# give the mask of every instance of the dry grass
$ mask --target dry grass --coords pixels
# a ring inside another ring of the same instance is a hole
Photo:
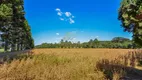
[[[90,56],[98,59],[102,59],[105,58],[110,59],[115,58],[121,55],[124,55],[130,51],[133,51],[133,49],[34,49],[33,52],[35,54],[39,54],[43,53],[47,54],[54,53],[58,55],[65,56],[75,56],[73,55],[81,56],[85,56],[86,58],[86,56],[90,57]]]
[[[101,71],[97,71],[97,69],[95,67],[95,59],[87,57],[67,57],[59,56],[55,54],[39,54],[41,55],[37,55],[30,57],[32,58],[21,58],[23,59],[19,60],[20,59],[12,61],[10,64],[6,63],[5,64],[0,66],[0,79],[5,80],[14,80],[12,79],[21,80],[55,80],[90,80],[94,79],[99,80],[97,79],[101,80],[101,79],[103,80],[103,73]]]
[[[0,80],[104,80],[107,78],[105,73],[104,75],[104,70],[108,69],[109,70],[113,69],[113,76],[112,76],[114,80],[119,80],[120,77],[124,75],[125,75],[125,73],[122,68],[123,64],[119,63],[119,59],[118,61],[112,61],[115,59],[119,56],[125,55],[131,50],[125,49],[35,49],[30,52],[32,54],[25,55],[21,55],[17,58],[19,59],[12,60],[10,63],[6,62],[0,66]],[[114,65],[116,64],[122,67],[117,67],[118,70],[121,70],[117,72],[116,67],[112,67],[111,65],[108,64],[112,64]],[[105,59],[105,61],[110,62],[106,65],[103,61],[103,59]],[[109,74],[110,74],[111,71],[110,71],[106,73]],[[100,68],[102,67],[103,69]]]

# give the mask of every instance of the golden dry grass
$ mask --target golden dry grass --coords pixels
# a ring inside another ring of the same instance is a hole
[[[118,56],[127,54],[129,51],[133,51],[133,49],[36,49],[32,50],[34,54],[44,54],[42,53],[47,54],[54,53],[58,55],[65,56],[72,56],[76,55],[81,56],[85,56],[99,58],[100,59],[101,58],[105,58],[110,59],[118,57]]]
[[[108,59],[110,60],[115,58],[121,55],[123,55],[127,54],[128,51],[132,51],[128,49],[35,49],[31,52],[35,55],[21,55],[19,59],[16,59],[7,64],[7,62],[1,65],[0,66],[0,80],[105,80],[106,77],[105,76],[103,72],[99,70],[96,66],[98,60],[99,61],[101,59]],[[118,78],[119,80],[121,74],[115,73],[113,77],[117,80]]]

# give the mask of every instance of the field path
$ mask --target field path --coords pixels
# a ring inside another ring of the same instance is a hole
[[[32,50],[26,50],[22,51],[12,52],[0,53],[0,59],[6,57],[13,57],[19,54],[27,53],[28,52]]]

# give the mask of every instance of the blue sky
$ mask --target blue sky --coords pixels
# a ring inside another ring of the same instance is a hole
[[[28,21],[30,25],[32,30],[32,34],[36,45],[45,42],[59,42],[60,40],[61,39],[70,40],[74,42],[79,41],[84,42],[89,40],[90,39],[98,38],[100,40],[110,40],[114,37],[120,36],[122,37],[131,38],[131,36],[129,33],[125,32],[123,32],[123,28],[120,26],[121,24],[119,20],[117,19],[118,15],[118,11],[120,3],[121,0],[39,0],[23,0],[25,1],[25,5],[24,5],[26,13],[26,18]]]

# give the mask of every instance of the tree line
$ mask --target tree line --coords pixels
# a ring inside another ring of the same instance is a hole
[[[77,41],[79,42],[73,43],[70,41],[64,41],[63,39],[58,43],[43,43],[40,45],[35,46],[35,48],[118,48],[116,49],[120,48],[127,49],[134,48],[138,48],[138,46],[134,44],[132,40],[126,38],[120,37],[116,37],[111,40],[109,41],[100,41],[97,39],[92,40],[94,39],[90,39],[90,41],[81,43],[82,42]]]
[[[142,44],[142,0],[122,0],[121,3],[118,13],[118,18],[121,22],[121,26],[123,27],[125,32],[133,33],[132,34],[132,40],[129,40],[125,38],[119,37],[117,37],[115,38],[110,41],[98,41],[97,39],[93,40],[92,39],[88,42],[80,43],[81,42],[73,43],[69,41],[65,41],[61,40],[60,43],[54,43],[56,44],[50,43],[44,43],[40,45],[37,45],[36,48],[141,48]]]
[[[132,33],[133,36],[131,37],[134,39],[127,41],[128,40],[124,41],[123,40],[118,42],[112,41],[119,39],[118,37],[110,41],[99,41],[96,39],[88,41],[90,42],[79,43],[81,42],[74,43],[67,41],[62,40],[60,41],[62,42],[53,44],[54,43],[44,43],[35,47],[40,48],[40,47],[51,48],[132,48],[130,47],[136,48],[142,46],[142,0],[122,0],[119,10],[118,20],[119,19],[120,20],[122,24],[121,24],[125,31]],[[1,40],[4,44],[3,45],[6,52],[10,47],[11,51],[27,49],[30,49],[34,47],[34,41],[31,34],[31,30],[29,25],[28,22],[25,17],[24,4],[24,0],[0,0],[0,34]],[[134,44],[135,43],[137,44]]]
[[[3,42],[4,50],[7,51],[9,50],[7,49],[11,49],[11,51],[16,51],[17,49],[17,51],[26,49],[30,49],[34,47],[34,41],[31,34],[31,30],[27,20],[26,21],[24,8],[23,4],[24,6],[24,0],[0,0],[0,33],[1,41]]]

